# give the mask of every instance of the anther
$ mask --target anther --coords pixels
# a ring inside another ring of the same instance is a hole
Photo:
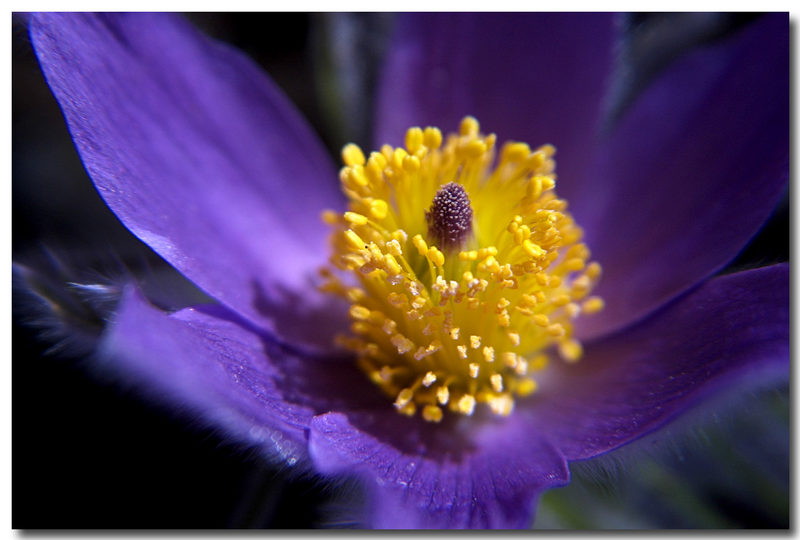
[[[364,165],[365,161],[365,157],[361,149],[357,145],[350,143],[345,146],[342,150],[342,157],[345,164],[350,166],[357,165]]]
[[[469,416],[474,412],[476,402],[475,397],[469,394],[464,394],[458,401],[456,405],[458,411],[463,414]]]
[[[354,249],[363,249],[367,246],[362,239],[354,232],[348,229],[344,234],[344,237],[350,247]]]
[[[471,363],[468,365],[469,373],[471,378],[477,378],[479,374],[479,372],[480,366],[476,363]]]
[[[588,314],[592,314],[597,312],[603,309],[604,303],[602,299],[598,297],[590,297],[583,302],[582,306],[584,312]]]
[[[376,199],[371,202],[370,207],[370,212],[372,216],[376,219],[381,220],[387,216],[388,212],[388,205],[385,200],[380,199]]]
[[[410,402],[413,397],[413,390],[410,388],[404,388],[397,396],[395,402],[395,406],[399,409],[403,408]]]
[[[443,385],[438,388],[436,392],[437,401],[442,405],[446,405],[449,400],[449,391],[448,387]]]
[[[406,147],[411,154],[416,153],[420,149],[423,144],[424,135],[422,129],[418,127],[412,127],[407,130],[405,140]]]
[[[509,415],[513,409],[514,401],[507,395],[501,395],[489,400],[488,403],[491,409],[494,413],[498,415],[505,416]]]
[[[503,388],[503,380],[502,375],[496,373],[490,376],[490,382],[493,389],[497,392],[502,392]]]
[[[353,212],[345,212],[344,215],[345,220],[355,225],[364,225],[369,221],[366,217],[360,214]]]
[[[460,131],[461,135],[470,135],[474,136],[478,134],[480,129],[478,121],[473,117],[467,116],[462,119],[460,126]]]
[[[523,397],[527,396],[531,394],[536,390],[538,385],[534,380],[530,379],[522,379],[517,385],[515,390],[517,394]]]
[[[425,420],[430,422],[437,423],[441,421],[443,416],[442,410],[438,406],[434,405],[427,405],[423,408],[422,415]]]
[[[441,131],[437,128],[433,127],[426,127],[423,133],[423,142],[429,149],[434,150],[438,149],[441,146],[443,138]]]
[[[562,358],[568,362],[576,362],[581,358],[583,351],[581,344],[576,340],[568,340],[560,344],[559,348],[559,352]]]

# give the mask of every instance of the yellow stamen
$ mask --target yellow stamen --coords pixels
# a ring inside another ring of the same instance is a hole
[[[346,165],[351,166],[351,167],[356,165],[363,166],[365,163],[365,157],[361,149],[357,145],[353,144],[348,144],[343,148],[342,153],[342,158]]]
[[[455,133],[444,137],[439,129],[412,127],[406,133],[404,149],[385,146],[367,157],[354,143],[343,147],[340,179],[349,203],[346,213],[323,212],[323,221],[333,228],[331,266],[321,271],[321,289],[350,301],[351,334],[337,337],[337,343],[353,351],[369,379],[391,398],[398,413],[412,416],[419,410],[424,421],[441,422],[444,408],[453,413],[471,416],[479,404],[500,417],[511,413],[516,401],[536,392],[535,374],[547,368],[551,357],[570,363],[582,358],[582,346],[574,337],[573,320],[602,310],[603,299],[590,295],[602,272],[582,240],[583,234],[555,193],[555,149],[548,144],[532,149],[525,143],[510,142],[497,149],[495,135],[482,135],[477,119],[466,116]]]

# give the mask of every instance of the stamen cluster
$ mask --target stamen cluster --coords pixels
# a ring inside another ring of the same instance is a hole
[[[526,143],[506,142],[495,161],[495,134],[483,136],[474,117],[465,117],[458,132],[444,139],[438,128],[409,128],[403,149],[385,145],[367,157],[352,143],[343,149],[342,188],[350,202],[346,213],[325,212],[323,218],[333,227],[331,268],[323,269],[323,290],[344,297],[350,302],[351,334],[340,336],[336,342],[354,352],[362,369],[393,401],[400,414],[413,415],[419,410],[426,421],[441,422],[445,409],[470,416],[481,402],[499,416],[511,413],[515,398],[528,396],[538,388],[533,374],[544,369],[555,352],[566,362],[576,362],[582,355],[581,344],[573,338],[572,320],[580,314],[595,313],[604,307],[601,298],[588,296],[600,276],[600,265],[589,261],[589,249],[581,242],[582,232],[566,210],[566,202],[555,195],[554,148],[546,144],[532,151]]]

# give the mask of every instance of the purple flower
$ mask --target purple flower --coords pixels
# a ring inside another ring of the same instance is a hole
[[[788,371],[788,264],[713,277],[746,244],[777,203],[788,179],[788,16],[767,14],[729,37],[676,59],[636,97],[610,130],[600,131],[614,58],[614,18],[604,15],[409,15],[399,17],[379,89],[375,144],[399,143],[409,125],[455,128],[466,113],[478,118],[501,139],[554,144],[558,149],[558,193],[567,201],[604,273],[596,292],[605,299],[606,310],[577,324],[585,356],[576,364],[552,362],[533,397],[519,399],[510,416],[446,417],[440,424],[402,416],[347,355],[332,348],[333,334],[346,328],[346,306],[316,291],[312,278],[327,258],[329,230],[318,218],[324,208],[344,209],[336,169],[307,125],[271,82],[242,54],[201,35],[180,18],[160,15],[104,15],[46,14],[32,16],[29,29],[43,71],[64,112],[73,140],[99,192],[124,225],[219,303],[167,313],[152,306],[134,286],[124,293],[101,346],[108,361],[178,404],[191,406],[241,441],[259,445],[267,456],[326,474],[360,474],[370,494],[371,527],[526,527],[542,490],[568,482],[567,462],[606,453],[665,424],[702,398],[745,378],[754,383]]]

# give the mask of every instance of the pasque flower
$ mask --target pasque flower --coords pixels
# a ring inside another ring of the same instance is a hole
[[[773,209],[788,181],[788,23],[786,15],[765,15],[731,35],[674,60],[611,122],[607,116],[616,45],[612,15],[400,15],[384,64],[375,126],[376,149],[385,143],[406,145],[402,151],[388,147],[372,155],[350,146],[343,153],[347,208],[336,181],[340,176],[315,136],[277,88],[243,54],[201,35],[178,16],[37,14],[29,20],[33,45],[77,148],[100,194],[126,227],[218,302],[167,313],[151,305],[133,285],[124,292],[100,346],[109,363],[177,404],[190,406],[231,435],[290,466],[308,467],[323,474],[358,474],[370,495],[370,527],[527,527],[542,490],[568,482],[567,462],[601,455],[656,429],[708,394],[788,372],[788,264],[711,277],[739,252]],[[495,309],[480,317],[454,308],[450,323],[435,308],[461,293]],[[431,182],[424,195],[412,186],[394,187],[382,197],[372,181],[399,182],[402,170]],[[361,288],[350,286],[346,270],[365,268]],[[333,262],[346,272],[317,271],[328,262],[333,224]],[[369,325],[387,325],[386,340],[371,335]],[[536,343],[515,356],[501,356],[519,343]],[[335,333],[358,354],[334,346]],[[487,242],[492,226],[507,240]],[[339,291],[352,305],[319,291]],[[597,311],[603,298],[604,310],[573,319],[580,311]],[[557,222],[558,242],[545,234]],[[406,304],[393,287],[407,287]]]

